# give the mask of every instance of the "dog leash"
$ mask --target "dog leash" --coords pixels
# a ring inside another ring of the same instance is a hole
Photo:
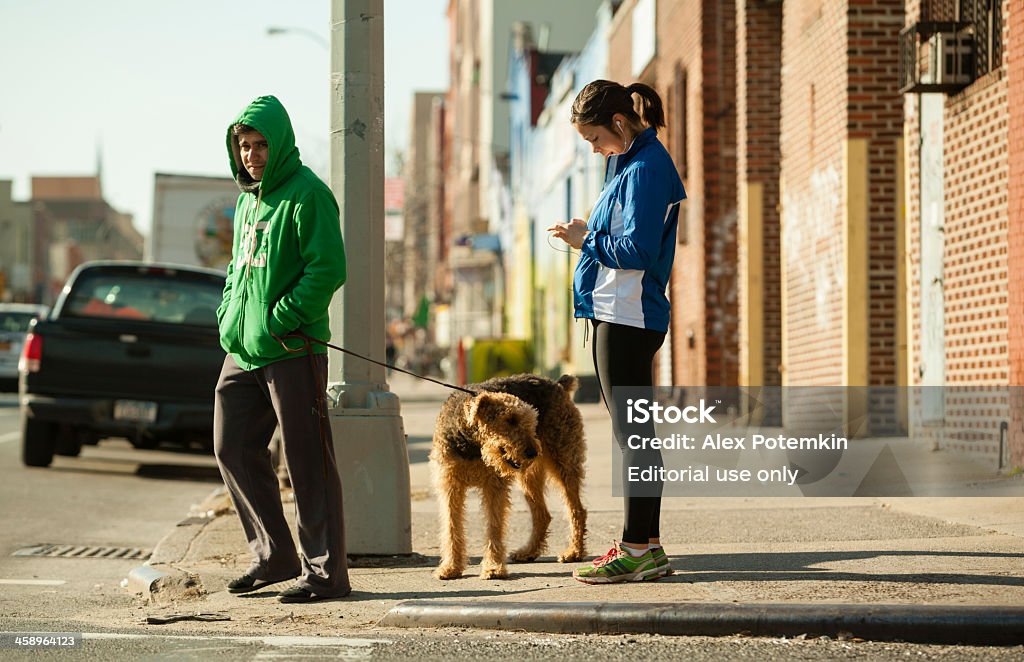
[[[369,358],[352,351],[320,340],[299,332],[290,333],[280,337],[271,332],[271,334],[287,352],[294,353],[305,352],[309,359],[311,372],[314,382],[314,393],[319,392],[318,371],[310,343],[316,343],[346,354],[407,374],[419,379],[431,382],[472,395],[477,395],[474,391],[455,385],[436,380],[392,365]],[[314,403],[313,412],[318,418],[325,481],[328,477],[328,466],[335,466],[334,450],[328,442],[327,421],[327,412],[326,393],[321,393],[316,398]],[[293,349],[288,347],[284,341],[290,337],[302,341],[304,347]]]
[[[459,391],[475,396],[477,392],[463,387],[438,380],[380,361],[362,355],[358,353],[324,341],[311,337],[299,332],[294,332],[281,337],[273,336],[290,352],[298,352],[302,349],[292,350],[286,346],[283,339],[294,338],[303,341],[305,348],[309,347],[310,343],[316,343],[343,353],[411,376],[418,379],[431,382],[453,390]]]

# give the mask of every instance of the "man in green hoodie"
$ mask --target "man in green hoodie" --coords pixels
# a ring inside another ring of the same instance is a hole
[[[214,443],[216,458],[255,558],[246,573],[227,584],[230,593],[245,593],[294,578],[298,580],[278,596],[283,603],[343,597],[350,592],[344,534],[341,482],[337,471],[326,407],[327,360],[325,343],[330,339],[328,308],[335,291],[346,281],[346,262],[337,203],[330,189],[300,160],[290,119],[282,104],[273,96],[261,96],[248,105],[227,129],[227,145],[232,173],[241,191],[235,210],[233,252],[218,316],[221,344],[227,355],[216,390]],[[280,427],[283,451],[294,492],[300,556],[288,528],[268,447],[276,426]]]

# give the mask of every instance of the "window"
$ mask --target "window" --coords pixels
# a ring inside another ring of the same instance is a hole
[[[1001,0],[960,0],[959,20],[973,30],[975,44],[976,78],[1002,67],[1002,33]]]
[[[115,274],[95,274],[76,281],[63,314],[75,317],[111,317],[143,321],[217,327],[216,310],[221,301],[222,283],[158,276]]]
[[[0,312],[0,333],[23,333],[27,332],[31,321],[38,316],[27,312]]]

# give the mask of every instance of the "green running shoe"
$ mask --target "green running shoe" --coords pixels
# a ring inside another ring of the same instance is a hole
[[[624,550],[621,544],[617,543],[608,554],[589,565],[578,568],[574,571],[573,576],[576,580],[590,584],[600,584],[642,581],[658,575],[659,570],[649,549],[640,557],[634,557]]]
[[[658,547],[649,549],[658,570],[658,574],[647,578],[651,580],[673,575],[674,571],[670,564],[669,558],[662,547]]]

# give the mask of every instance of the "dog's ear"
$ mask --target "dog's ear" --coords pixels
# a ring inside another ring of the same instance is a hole
[[[566,393],[571,400],[577,390],[579,385],[578,379],[575,376],[564,374],[557,380],[557,383]]]
[[[463,408],[467,425],[475,425],[475,422],[480,402],[481,395],[474,396],[466,401]]]
[[[466,404],[465,407],[466,420],[468,424],[475,425],[478,419],[483,419],[494,418],[502,404],[499,398],[488,392],[483,392],[471,398]]]

